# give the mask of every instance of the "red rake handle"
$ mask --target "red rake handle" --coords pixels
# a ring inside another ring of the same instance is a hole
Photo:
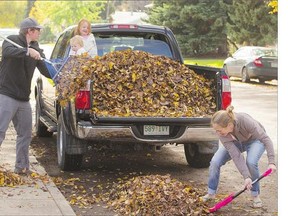
[[[267,176],[272,173],[272,169],[271,168],[269,169],[262,174],[259,178],[259,180],[262,179],[262,178]]]
[[[223,200],[219,202],[213,207],[209,209],[210,214],[211,213],[216,212],[216,211],[224,206],[225,206],[231,202],[234,198],[234,194],[230,194],[228,197]]]
[[[234,193],[230,194],[228,197],[223,200],[219,202],[213,207],[209,209],[210,214],[211,213],[215,212],[219,209],[225,206],[231,202],[231,201],[242,193],[247,189],[245,188],[243,189],[234,195]],[[262,174],[259,178],[255,179],[252,183],[253,184],[259,181],[263,178],[267,176],[272,173],[272,169],[271,168],[269,169]]]

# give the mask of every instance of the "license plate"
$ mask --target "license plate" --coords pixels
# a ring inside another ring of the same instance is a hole
[[[278,67],[278,63],[276,62],[271,62],[271,67],[276,67],[274,68]]]
[[[165,126],[149,125],[144,125],[144,135],[169,135],[169,126]]]

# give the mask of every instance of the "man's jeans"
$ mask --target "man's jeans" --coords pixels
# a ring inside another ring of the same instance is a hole
[[[258,162],[260,159],[265,150],[265,146],[259,140],[255,140],[250,143],[246,144],[240,144],[239,142],[235,141],[234,143],[238,148],[241,152],[247,152],[246,163],[250,172],[253,181],[260,176],[259,170],[258,167]],[[211,194],[215,194],[217,190],[219,182],[220,174],[220,170],[221,166],[225,164],[227,161],[231,160],[231,158],[228,152],[225,148],[225,147],[221,145],[213,157],[210,163],[209,171],[208,188],[208,193]],[[253,196],[257,196],[260,192],[259,182],[258,182],[254,184],[251,190],[251,195]]]
[[[29,169],[29,147],[32,137],[32,117],[31,106],[29,102],[23,101],[19,101],[5,95],[0,94],[0,146],[5,138],[5,135],[11,121],[12,120],[15,129],[17,134],[16,145],[16,159],[15,168],[22,169]]]

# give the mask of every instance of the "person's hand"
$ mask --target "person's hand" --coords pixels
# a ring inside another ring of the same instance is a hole
[[[275,164],[269,164],[268,167],[268,169],[272,169],[272,173],[275,172],[276,172],[277,168]]]
[[[41,60],[41,56],[39,52],[34,49],[30,48],[29,49],[29,56],[35,59],[36,60]]]
[[[251,178],[246,178],[244,183],[244,187],[249,191],[251,190],[252,186],[252,182]]]

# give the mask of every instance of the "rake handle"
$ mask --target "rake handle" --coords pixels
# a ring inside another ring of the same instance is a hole
[[[215,212],[219,209],[229,204],[234,199],[245,191],[247,189],[245,186],[245,188],[235,194],[233,193],[228,196],[228,197],[223,200],[219,202],[213,207],[209,209],[210,214],[211,213]],[[259,181],[263,178],[267,176],[272,173],[272,169],[271,168],[266,171],[258,178],[253,181],[252,184],[254,184]]]
[[[252,185],[259,181],[265,177],[272,173],[272,169],[271,168],[267,170],[263,173],[263,174],[252,182]],[[246,191],[247,188],[245,188],[235,194],[233,198],[234,199],[245,191]]]
[[[1,35],[0,36],[0,37],[7,41],[18,48],[24,48],[24,47],[9,39]],[[46,59],[42,57],[41,58],[40,60],[43,60],[51,64],[53,63],[47,59]]]

